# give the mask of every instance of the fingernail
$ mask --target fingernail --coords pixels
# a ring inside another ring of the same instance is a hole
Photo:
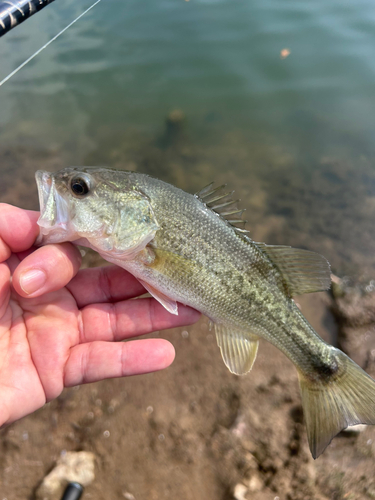
[[[29,295],[34,293],[40,289],[46,282],[47,277],[44,271],[38,269],[35,269],[24,272],[20,277],[19,282],[22,289],[25,293]]]

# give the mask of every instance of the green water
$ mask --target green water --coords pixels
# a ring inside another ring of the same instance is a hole
[[[67,165],[104,165],[139,169],[175,183],[188,190],[197,190],[212,180],[225,181],[236,188],[248,209],[249,228],[254,239],[308,247],[328,256],[336,273],[375,275],[375,173],[374,164],[375,96],[375,3],[371,0],[246,0],[104,0],[0,89],[0,171],[3,181],[0,196],[3,200],[29,207],[36,207],[36,191],[31,189],[33,172],[39,168],[57,169]],[[0,40],[0,80],[90,5],[88,0],[58,0]],[[183,133],[176,142],[165,138],[165,117],[176,107],[187,115]],[[291,54],[283,60],[279,53],[287,47]]]

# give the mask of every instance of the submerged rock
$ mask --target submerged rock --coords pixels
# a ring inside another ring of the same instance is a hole
[[[332,292],[334,299],[334,312],[340,323],[355,327],[359,327],[369,325],[375,323],[375,283],[372,279],[368,284],[362,285],[349,285],[343,280],[339,280],[335,279],[332,285]]]
[[[160,142],[162,147],[166,148],[177,145],[180,145],[181,141],[185,138],[186,115],[181,109],[175,109],[168,114],[166,118],[165,125],[165,130]]]
[[[368,283],[351,283],[347,280],[334,277],[332,287],[332,311],[338,323],[338,337],[337,341],[338,347],[352,358],[364,369],[369,372],[375,371],[375,283],[373,280]]]

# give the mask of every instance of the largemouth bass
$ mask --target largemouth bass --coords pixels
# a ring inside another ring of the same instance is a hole
[[[231,372],[239,375],[247,373],[252,367],[257,354],[259,337],[265,339],[281,350],[297,367],[309,443],[313,458],[318,457],[338,432],[350,425],[375,423],[375,381],[342,352],[322,340],[301,313],[292,298],[296,294],[327,290],[330,285],[330,267],[324,257],[309,251],[282,246],[270,246],[252,241],[241,226],[242,212],[223,187],[214,190],[211,184],[195,195],[189,194],[169,184],[140,173],[100,168],[66,168],[56,173],[36,172],[41,212],[39,220],[40,235],[37,241],[39,245],[69,241],[92,248],[107,260],[130,271],[171,314],[178,314],[178,302],[191,306],[209,317],[214,324],[217,340],[224,362]]]

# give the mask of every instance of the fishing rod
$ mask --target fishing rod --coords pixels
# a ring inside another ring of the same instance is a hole
[[[53,2],[55,0],[7,0],[5,1],[0,1],[0,37],[4,35],[12,29],[20,24],[34,14],[38,12],[46,6]]]
[[[68,29],[79,20],[84,16],[102,0],[97,0],[81,14],[77,17],[70,23],[45,44],[2,80],[0,82],[0,87],[5,83],[33,59],[45,49]],[[29,3],[27,4],[35,3],[44,4],[39,10],[53,1],[54,0],[21,0],[19,1],[9,0],[7,1],[0,1],[0,25],[4,24],[1,16],[2,10],[2,6],[7,5],[7,13],[9,10],[9,6],[24,4]],[[28,17],[34,13],[33,11]],[[18,24],[24,20],[23,18]],[[0,36],[2,34],[0,29]],[[12,27],[16,26],[15,23]]]

